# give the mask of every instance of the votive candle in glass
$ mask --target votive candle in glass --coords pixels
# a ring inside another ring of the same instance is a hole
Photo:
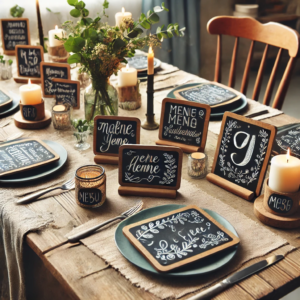
[[[71,124],[71,108],[69,105],[65,105],[61,104],[59,105],[55,105],[52,109],[52,120],[54,128],[58,130],[66,130],[70,128]]]
[[[188,156],[188,174],[190,177],[200,179],[205,177],[207,173],[208,158],[206,154],[204,153],[198,152],[194,152]]]
[[[82,207],[91,208],[95,208],[101,206],[105,202],[106,198],[106,177],[105,170],[102,166],[96,165],[87,165],[81,167],[76,170],[75,179],[75,196],[77,204]]]

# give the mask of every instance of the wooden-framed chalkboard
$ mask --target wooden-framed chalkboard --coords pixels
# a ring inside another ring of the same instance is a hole
[[[71,105],[74,109],[79,109],[80,107],[80,82],[67,79],[53,78],[52,81],[54,84],[55,96],[57,105],[58,104],[67,104]]]
[[[226,112],[223,117],[221,128],[211,173],[206,176],[208,180],[248,200],[250,200],[255,196],[259,196],[271,153],[274,140],[276,133],[276,127],[262,122],[253,120],[230,112]]]
[[[205,104],[195,103],[187,101],[168,98],[165,98],[162,103],[162,107],[159,131],[159,140],[155,144],[162,145],[178,146],[183,149],[184,152],[192,153],[193,152],[204,151],[206,142],[209,121],[211,110],[210,106]]]
[[[15,46],[18,45],[30,45],[30,37],[29,20],[26,18],[13,18],[9,19],[1,19],[1,30],[2,42],[4,53],[4,54],[9,55],[15,55]]]
[[[190,205],[182,208],[147,219],[124,227],[123,232],[130,242],[153,266],[157,271],[166,272],[191,263],[239,244],[239,238],[211,217],[208,213],[194,205]]]
[[[70,65],[68,64],[59,63],[41,62],[40,64],[41,72],[41,76],[42,86],[43,96],[46,98],[51,98],[55,97],[56,90],[55,89],[55,84],[52,80],[53,78],[66,79],[71,79],[70,74]]]
[[[21,45],[17,45],[15,48],[16,53],[17,71],[19,77],[24,77],[27,79],[34,79],[41,78],[40,63],[45,60],[44,59],[44,54],[43,47],[41,46]]]
[[[0,112],[7,106],[12,103],[12,99],[11,97],[4,89],[0,88]]]
[[[59,156],[47,145],[40,140],[34,139],[24,139],[16,141],[9,143],[5,143],[4,145],[0,145],[0,177],[3,176],[15,173],[34,168],[59,160]]]
[[[197,86],[189,87],[178,89],[173,93],[177,99],[186,100],[194,102],[208,105],[212,107],[216,107],[231,103],[237,101],[241,98],[241,94],[237,91],[231,88],[219,83],[215,82],[209,82],[205,83],[202,83]]]

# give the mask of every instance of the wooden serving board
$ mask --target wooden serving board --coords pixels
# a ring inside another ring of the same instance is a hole
[[[211,217],[208,213],[194,205],[192,205],[179,209],[144,220],[124,227],[123,232],[130,242],[153,266],[157,271],[166,272],[175,269],[234,246],[239,243],[239,238]]]
[[[21,139],[23,140],[16,141],[9,143],[5,143],[4,145],[0,145],[0,177],[39,167],[50,163],[56,161],[60,158],[50,147],[40,140],[36,139]]]

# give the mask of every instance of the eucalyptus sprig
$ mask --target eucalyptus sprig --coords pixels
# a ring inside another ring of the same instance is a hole
[[[79,132],[84,132],[89,130],[90,129],[90,125],[89,125],[87,120],[81,119],[75,119],[71,121],[72,126]]]

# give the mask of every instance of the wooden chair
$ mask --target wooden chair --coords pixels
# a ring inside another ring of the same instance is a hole
[[[281,109],[283,104],[290,80],[293,68],[295,64],[299,48],[299,34],[294,30],[278,23],[271,22],[266,24],[262,24],[253,18],[245,17],[218,16],[211,19],[206,26],[209,33],[218,35],[216,60],[214,81],[221,82],[221,55],[222,35],[234,36],[235,40],[230,69],[228,87],[234,87],[235,81],[235,77],[236,61],[239,42],[239,38],[245,38],[252,41],[250,47],[247,58],[241,85],[241,93],[245,94],[247,90],[250,66],[255,42],[261,42],[266,44],[256,79],[251,99],[258,100],[263,77],[263,73],[266,62],[268,52],[270,45],[278,47],[279,49],[266,89],[263,101],[264,105],[269,105],[274,86],[276,73],[278,69],[280,59],[284,48],[288,51],[290,57],[276,93],[272,107]]]

